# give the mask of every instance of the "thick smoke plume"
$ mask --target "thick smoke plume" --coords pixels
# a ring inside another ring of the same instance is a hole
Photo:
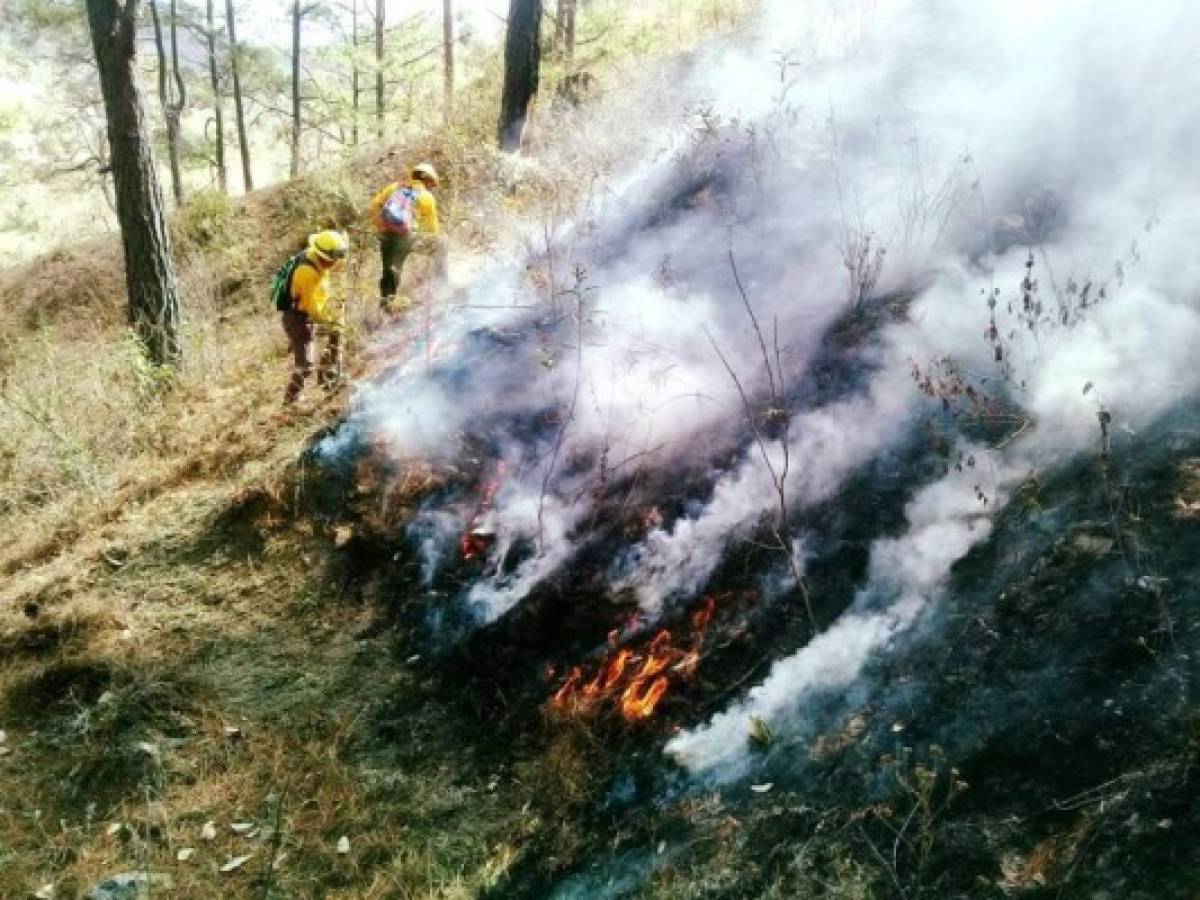
[[[952,566],[989,533],[989,522],[1021,479],[1101,448],[1100,412],[1135,432],[1197,389],[1200,269],[1192,249],[1200,217],[1197,184],[1200,132],[1192,104],[1200,82],[1188,40],[1200,17],[1187,3],[846,3],[769,4],[761,28],[730,46],[709,47],[637,103],[638,141],[628,139],[631,108],[611,99],[579,135],[620,144],[623,165],[603,178],[571,220],[531,228],[526,241],[550,276],[549,292],[531,282],[518,262],[499,262],[462,292],[459,311],[440,322],[437,340],[448,353],[432,362],[427,347],[382,381],[360,388],[349,424],[327,447],[332,453],[357,436],[386,444],[397,457],[454,461],[471,434],[506,468],[485,525],[494,538],[486,571],[462,598],[483,622],[503,615],[571,562],[585,542],[598,477],[626,465],[704,473],[695,499],[619,553],[609,572],[611,589],[634,592],[646,622],[698,597],[726,554],[774,513],[778,485],[746,430],[776,380],[788,416],[786,502],[793,516],[831,499],[856,471],[912,439],[914,426],[952,398],[924,398],[913,382],[932,370],[971,388],[970,400],[1002,410],[1012,427],[985,440],[960,436],[955,450],[975,465],[913,489],[905,533],[877,535],[866,580],[843,614],[723,714],[672,741],[670,751],[692,769],[737,774],[750,716],[801,731],[806,696],[853,683],[868,660],[933,611]],[[868,321],[849,380],[833,389],[813,386],[825,335],[854,308]],[[432,580],[464,523],[434,503],[418,528]],[[760,340],[733,276],[731,255],[765,340]],[[713,447],[734,448],[732,464],[712,466]],[[745,404],[715,351],[724,356],[746,390]],[[778,471],[782,447],[768,435],[766,451]],[[888,304],[903,306],[903,315],[869,317]]]

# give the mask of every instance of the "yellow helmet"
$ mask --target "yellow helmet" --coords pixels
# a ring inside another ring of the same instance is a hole
[[[434,187],[438,186],[439,182],[439,178],[436,170],[433,165],[427,162],[423,162],[413,167],[411,174],[412,178],[421,180]]]
[[[332,230],[327,230],[310,235],[308,243],[309,250],[321,260],[331,264],[338,262],[345,258],[349,251],[349,240],[345,233]]]

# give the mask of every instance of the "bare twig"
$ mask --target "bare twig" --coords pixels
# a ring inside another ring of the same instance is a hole
[[[760,427],[748,394],[732,365],[708,330],[703,331],[737,389],[754,439],[774,488],[779,508],[772,529],[780,551],[784,554],[790,572],[803,601],[810,624],[814,631],[819,628],[812,608],[811,599],[795,556],[788,515],[786,481],[790,468],[789,415],[784,407],[781,353],[778,332],[778,321],[774,321],[774,365],[756,315],[740,277],[734,253],[730,250],[729,259],[736,285],[757,337],[767,378],[770,395],[769,418],[782,424],[778,441],[781,448],[781,462],[777,469],[768,449],[768,438]]]

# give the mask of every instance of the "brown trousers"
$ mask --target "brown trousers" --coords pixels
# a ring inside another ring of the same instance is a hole
[[[314,367],[315,339],[316,328],[305,313],[289,309],[281,314],[282,327],[289,341],[289,351],[293,359],[293,371],[284,394],[284,403],[288,405],[297,399]],[[317,376],[319,384],[327,386],[335,382],[340,374],[341,355],[340,350],[341,331],[332,327],[327,333],[327,342],[321,358]]]

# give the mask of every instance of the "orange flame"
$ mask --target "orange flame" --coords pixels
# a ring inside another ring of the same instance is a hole
[[[566,703],[577,685],[582,678],[582,667],[576,666],[570,672],[565,682],[554,695],[552,701],[556,706],[560,706]]]
[[[483,517],[490,509],[500,485],[500,477],[506,469],[505,463],[498,463],[496,469],[498,476],[485,484],[478,503],[460,539],[460,549],[464,560],[469,561],[486,551],[490,543],[490,536],[479,534],[477,530]]]
[[[714,620],[721,597],[707,597],[702,606],[690,616],[690,630],[688,646],[675,646],[669,630],[659,630],[640,653],[628,647],[618,649],[622,628],[613,629],[606,637],[612,652],[599,665],[590,679],[585,679],[582,667],[574,667],[550,701],[553,708],[575,714],[589,713],[608,701],[630,722],[643,721],[652,717],[675,681],[694,678],[699,668],[704,635]]]
[[[669,687],[669,680],[664,676],[660,676],[651,683],[648,689],[642,692],[643,681],[634,681],[623,693],[621,706],[623,715],[629,720],[644,719],[652,716],[659,702],[666,693]]]

